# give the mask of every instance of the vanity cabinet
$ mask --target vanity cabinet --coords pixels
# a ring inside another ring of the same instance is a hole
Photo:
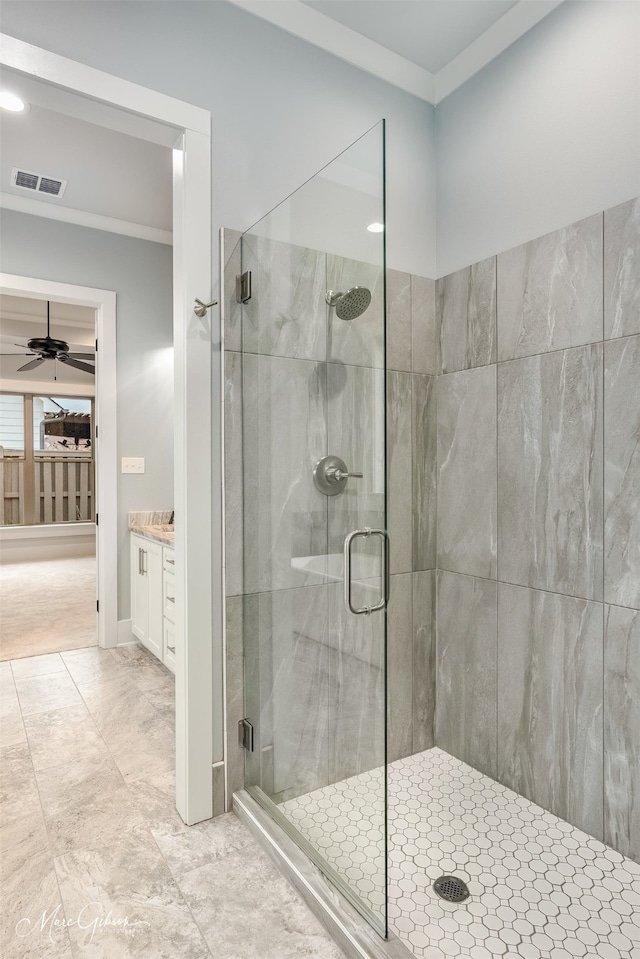
[[[162,593],[163,589],[163,547],[150,539],[131,533],[131,598],[132,632],[149,651],[162,660],[164,642]]]
[[[133,635],[175,674],[175,553],[172,547],[163,545],[144,536],[130,533],[131,564],[131,610]]]

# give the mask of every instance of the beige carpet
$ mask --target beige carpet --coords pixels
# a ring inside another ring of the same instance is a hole
[[[96,626],[96,561],[94,557],[83,557],[57,560],[0,564],[0,661],[46,654],[97,645]]]

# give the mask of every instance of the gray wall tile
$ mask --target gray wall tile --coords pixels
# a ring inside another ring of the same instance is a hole
[[[623,854],[640,862],[640,611],[607,605],[605,609],[604,708],[605,830],[604,841]]]
[[[367,526],[374,528],[384,526],[384,492],[385,482],[384,461],[385,427],[385,370],[332,363],[327,365],[327,412],[328,452],[343,458],[349,470],[364,473],[362,478],[348,479],[346,489],[339,495],[328,498],[329,553],[341,553],[345,536],[349,531]],[[379,556],[380,548],[377,542],[372,544],[372,552]],[[358,551],[362,551],[364,545],[359,542]]]
[[[387,637],[387,653],[388,673],[387,677],[388,703],[388,761],[392,762],[409,755],[413,752],[413,648],[414,642],[412,620],[412,574],[392,575],[388,614]]]
[[[497,583],[441,570],[438,574],[438,607],[436,727],[436,745],[489,776],[496,778],[496,727],[497,719],[496,686],[497,626],[496,593]]]
[[[602,474],[602,344],[498,364],[498,578],[503,581],[598,600],[602,600]]]
[[[259,650],[261,677],[261,749],[272,744],[273,780],[273,794],[281,800],[297,796],[329,783],[329,737],[330,721],[329,702],[331,657],[328,642],[328,587],[320,586],[261,594],[259,598]]]
[[[597,838],[602,838],[603,728],[603,605],[571,597],[501,584],[498,591],[498,779],[510,788]]]
[[[250,270],[252,274],[252,297],[243,307],[243,347],[246,352],[304,359],[324,360],[326,355],[326,266],[325,255],[317,251],[245,233],[242,243],[242,271]]]
[[[412,579],[413,640],[413,752],[419,752],[435,746],[436,659],[436,570],[413,572]]]
[[[241,594],[243,590],[243,490],[242,445],[243,441],[242,428],[242,354],[225,351],[225,392],[224,396],[225,442],[225,583],[226,596]]]
[[[242,639],[244,662],[244,715],[253,724],[256,747],[254,752],[244,752],[244,775],[245,785],[259,785],[267,792],[272,792],[273,786],[272,772],[268,783],[265,774],[264,754],[260,746],[265,743],[271,746],[273,721],[270,712],[261,705],[265,699],[267,708],[271,703],[269,692],[271,681],[271,667],[268,657],[261,658],[260,612],[260,594],[253,593],[242,596],[242,623],[238,619],[239,611],[231,607],[232,618],[228,621],[227,630],[231,627],[235,632],[235,638],[227,635],[227,639],[237,651],[238,629],[242,628]],[[236,755],[234,760],[239,764],[241,759]]]
[[[412,428],[412,456],[411,465],[412,475],[413,571],[436,567],[436,495],[437,451],[436,447],[437,425],[436,377],[413,374],[411,378]]]
[[[383,267],[327,254],[327,272],[326,289],[344,292],[355,286],[365,286],[372,292],[372,300],[366,311],[359,317],[350,321],[340,320],[332,309],[327,311],[327,357],[328,361],[380,369],[385,366],[384,347]]]
[[[223,763],[212,767],[212,784],[213,806],[213,816],[214,818],[225,813],[226,809],[225,778],[225,768]]]
[[[412,477],[412,375],[408,373],[389,371],[387,377],[387,525],[390,540],[391,573],[411,572],[413,563],[413,538]]]
[[[387,351],[386,360],[388,369],[412,372],[412,325],[411,302],[411,278],[410,274],[388,269],[386,275],[387,310],[386,315],[386,341]]]
[[[604,326],[606,339],[640,333],[640,197],[606,211],[604,215]]]
[[[496,365],[440,376],[438,386],[438,566],[447,570],[488,578],[496,577],[497,443],[496,408]]]
[[[324,582],[324,576],[293,566],[291,560],[326,554],[327,530],[327,498],[314,489],[312,467],[326,452],[326,365],[307,361],[245,354],[244,359],[244,557],[245,591],[250,592],[297,587]]]
[[[496,258],[492,257],[437,280],[437,302],[441,372],[446,373],[490,364],[496,362]]]
[[[416,373],[435,375],[439,372],[438,348],[438,333],[436,311],[436,281],[425,277],[411,275],[411,282],[412,352],[412,370]]]
[[[223,272],[223,287],[221,305],[224,327],[224,349],[239,352],[242,348],[242,306],[236,302],[235,290],[236,286],[236,276],[241,273],[241,233],[225,227],[221,232],[221,242],[224,267]]]
[[[226,757],[227,773],[227,808],[230,810],[233,793],[244,787],[244,750],[238,745],[238,722],[245,716],[244,693],[244,619],[243,615],[244,599],[240,596],[233,596],[226,599],[226,710],[227,732]]]
[[[330,701],[332,719],[329,732],[329,773],[331,783],[381,766],[384,762],[385,748],[384,617],[380,614],[354,616],[346,611],[343,600],[342,583],[328,586],[329,630],[329,644],[332,651]],[[379,595],[379,581],[367,583],[370,599]]]
[[[640,335],[605,342],[605,601],[619,605],[640,608]]]
[[[602,214],[598,214],[542,237],[538,238],[499,255],[497,263],[498,291],[498,359],[505,360],[601,341],[603,333],[602,298],[603,284],[602,249]]]

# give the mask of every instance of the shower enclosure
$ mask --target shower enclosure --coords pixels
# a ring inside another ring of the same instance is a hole
[[[380,123],[243,235],[241,251],[242,347],[244,525],[245,786],[381,933],[386,934],[386,611],[389,587],[388,543],[386,526],[385,375],[385,241],[384,122]],[[358,808],[341,796],[342,783],[363,772],[368,774],[366,805]],[[320,798],[323,822],[335,820],[336,832],[330,837],[304,811],[309,799]],[[368,843],[359,845],[357,823],[365,815],[372,825]],[[350,878],[355,862],[367,880],[357,884]]]
[[[237,795],[244,786],[283,846],[293,840],[377,932],[394,940],[383,949],[421,959],[520,957],[524,959],[636,959],[640,937],[640,562],[638,550],[640,469],[640,273],[629,265],[640,262],[640,197],[435,280],[386,268],[384,126],[379,124],[242,236],[237,285],[242,325],[229,356],[236,502],[242,501],[242,549],[232,554],[231,635],[243,639],[244,693],[241,750],[229,749]]]

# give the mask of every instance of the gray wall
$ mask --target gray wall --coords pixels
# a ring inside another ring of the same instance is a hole
[[[214,260],[219,227],[226,225],[247,229],[378,121],[387,118],[389,231],[388,254],[390,265],[435,278],[435,160],[433,107],[225,2],[132,2],[115,0],[78,3],[73,0],[33,0],[27,4],[6,0],[2,8],[2,30],[7,34],[210,110],[212,117]]]
[[[640,193],[640,5],[636,2],[600,2],[596,0],[567,0],[436,108],[438,242],[438,277],[618,204]]]
[[[625,854],[640,859],[640,685],[637,665],[640,651],[640,201],[636,199],[437,280],[441,374],[438,378],[438,605],[436,742],[439,746]]]
[[[117,404],[118,456],[144,456],[147,468],[143,475],[118,475],[118,619],[129,619],[130,599],[127,512],[131,510],[161,510],[173,508],[173,390],[172,249],[168,246],[9,211],[3,210],[0,225],[3,272],[115,291],[117,295]]]

